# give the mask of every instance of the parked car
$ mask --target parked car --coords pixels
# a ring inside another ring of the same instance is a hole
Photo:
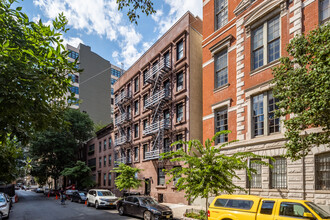
[[[244,195],[222,195],[216,197],[213,201],[209,207],[208,212],[208,220],[232,219],[257,220],[276,219],[280,220],[299,219],[306,219],[321,220],[330,219],[330,214],[312,202],[304,200],[282,199],[263,198],[258,196]]]
[[[66,190],[65,192],[66,198],[70,200],[74,192],[78,192],[78,190]]]
[[[71,196],[71,202],[75,202],[84,203],[87,199],[86,192],[78,191],[77,192],[73,192],[73,194]]]
[[[5,218],[9,218],[10,212],[10,207],[11,209],[10,203],[10,199],[8,199],[6,195],[4,194],[6,193],[0,193],[0,219]]]
[[[150,220],[155,219],[159,220],[166,219],[173,219],[173,213],[171,209],[167,206],[160,204],[154,199],[152,197],[146,196],[129,196],[124,199],[118,201],[117,204],[117,209],[119,213],[119,215],[130,215],[138,217],[142,217],[145,220]]]
[[[45,197],[46,196],[48,196],[49,190],[49,188],[48,187],[44,187],[43,189]]]
[[[108,190],[96,189],[90,189],[87,195],[87,206],[93,205],[97,209],[101,207],[111,207],[115,208],[117,203],[118,199],[112,192]]]
[[[5,196],[7,201],[8,201],[10,206],[10,210],[11,210],[13,201],[12,200],[12,199],[8,194],[4,193]]]
[[[36,188],[35,191],[37,193],[44,193],[44,190],[41,188]]]

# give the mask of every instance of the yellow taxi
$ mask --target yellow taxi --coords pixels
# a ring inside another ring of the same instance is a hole
[[[216,197],[210,205],[208,211],[208,220],[290,220],[299,219],[330,220],[330,213],[329,213],[314,203],[310,201],[303,200],[281,199],[263,198],[258,196],[246,195],[222,195]]]

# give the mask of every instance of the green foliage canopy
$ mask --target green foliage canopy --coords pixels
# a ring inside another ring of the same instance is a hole
[[[114,172],[119,174],[120,175],[116,177],[115,182],[116,186],[119,190],[130,189],[135,189],[139,188],[142,184],[141,183],[142,181],[136,178],[136,174],[140,173],[143,170],[129,166],[123,163],[119,163],[119,166],[110,171],[110,172]]]
[[[307,154],[313,146],[325,145],[329,147],[330,139],[330,39],[330,23],[310,32],[307,36],[303,35],[296,36],[288,45],[287,50],[290,57],[281,57],[281,65],[273,69],[274,79],[274,96],[279,99],[278,105],[279,109],[276,113],[279,116],[285,117],[291,114],[295,116],[284,121],[285,136],[289,141],[284,145],[287,149],[287,156],[294,160],[296,160]],[[323,132],[317,132],[307,133],[305,130],[309,128],[321,128]]]
[[[58,125],[61,120],[61,112],[66,105],[66,94],[72,94],[68,98],[73,99],[74,94],[69,92],[70,79],[66,77],[67,74],[77,72],[75,68],[76,62],[70,63],[67,58],[68,53],[62,44],[61,34],[67,32],[66,26],[67,20],[62,14],[53,21],[53,28],[42,23],[41,20],[37,23],[30,21],[27,15],[21,12],[21,6],[13,10],[11,7],[15,0],[4,0],[0,2],[0,113],[0,140],[4,143],[9,133],[11,138],[17,137],[19,141],[27,141],[34,131],[39,131],[47,128],[49,124]]]
[[[62,175],[70,178],[71,180],[76,181],[77,185],[76,187],[80,189],[83,189],[91,186],[95,184],[93,180],[92,182],[91,175],[91,170],[85,163],[81,161],[77,161],[74,167],[66,168],[61,172]]]
[[[242,170],[247,171],[249,178],[251,174],[256,172],[256,170],[249,168],[247,160],[249,158],[261,158],[259,159],[270,158],[265,156],[260,156],[250,152],[239,152],[230,156],[222,153],[221,149],[236,141],[225,143],[218,147],[214,147],[214,142],[219,135],[224,135],[230,133],[230,131],[221,131],[216,133],[212,139],[207,139],[204,145],[198,140],[181,141],[181,140],[174,142],[171,146],[179,144],[188,146],[187,153],[182,149],[175,151],[167,152],[162,154],[163,159],[170,159],[171,162],[182,162],[185,164],[181,167],[175,167],[170,170],[167,170],[167,174],[171,177],[168,183],[179,177],[176,184],[177,190],[184,190],[187,198],[192,201],[193,201],[198,197],[206,198],[206,204],[210,195],[219,195],[219,193],[227,193],[231,194],[237,190],[245,191],[245,189],[232,182],[234,178],[240,179],[236,171]],[[269,164],[261,160],[252,160],[251,162],[269,166]],[[207,212],[208,205],[206,205],[206,211]]]

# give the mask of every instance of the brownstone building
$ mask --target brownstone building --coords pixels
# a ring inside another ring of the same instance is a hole
[[[273,97],[271,81],[273,77],[271,68],[279,64],[279,57],[287,55],[286,46],[293,37],[298,34],[306,33],[329,20],[329,0],[203,0],[203,40],[202,44],[203,52],[203,139],[212,137],[219,130],[232,130],[231,135],[218,137],[217,144],[237,139],[240,141],[226,148],[225,152],[229,154],[240,151],[248,151],[263,155],[271,156],[275,158],[272,169],[258,165],[254,165],[257,172],[249,182],[245,172],[238,173],[241,179],[236,181],[241,187],[251,188],[251,193],[267,197],[276,197],[311,200],[322,205],[330,205],[330,151],[324,146],[313,148],[311,153],[303,159],[294,162],[284,157],[285,151],[283,147],[285,142],[283,126],[279,118],[274,118],[274,112],[277,100]]]
[[[108,189],[117,194],[119,194],[115,187],[114,183],[115,173],[110,172],[114,167],[114,161],[113,157],[114,153],[113,132],[113,125],[109,123],[109,125],[102,129],[96,132],[96,137],[93,138],[86,143],[84,148],[87,165],[91,168],[92,172],[92,178],[96,183],[96,187],[99,188]]]
[[[178,21],[143,55],[122,75],[114,85],[115,99],[114,157],[114,161],[125,163],[144,170],[137,177],[144,180],[142,187],[137,190],[141,193],[152,196],[161,202],[188,203],[184,198],[184,192],[177,192],[173,184],[166,184],[168,177],[164,175],[163,169],[182,165],[159,160],[161,153],[171,150],[175,150],[186,146],[176,146],[171,149],[170,144],[177,140],[202,139],[202,51],[201,47],[202,39],[202,20],[188,12]]]

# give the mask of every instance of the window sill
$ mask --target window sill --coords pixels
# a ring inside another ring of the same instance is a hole
[[[278,58],[277,60],[271,62],[258,68],[254,70],[250,71],[250,76],[252,76],[261,72],[267,69],[277,65],[281,63],[280,62]]]
[[[181,90],[177,91],[174,92],[174,96],[177,96],[185,92],[186,92],[186,88],[184,86]]]
[[[176,121],[174,125],[177,126],[184,124],[186,121],[184,120],[178,122],[177,123]]]
[[[230,85],[229,83],[226,84],[220,87],[214,89],[213,92],[216,93],[228,88]]]
[[[180,64],[180,63],[186,59],[186,58],[185,54],[183,57],[178,60],[176,60],[175,65],[176,66]]]
[[[330,194],[330,190],[315,190],[314,193],[323,194]]]
[[[139,160],[134,160],[134,163],[139,163]]]
[[[159,189],[166,189],[168,187],[166,186],[158,185],[154,188]]]

